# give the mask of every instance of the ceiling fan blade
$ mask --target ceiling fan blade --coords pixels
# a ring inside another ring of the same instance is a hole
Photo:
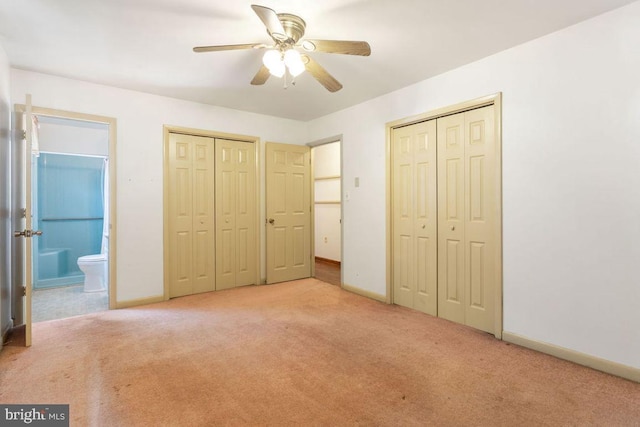
[[[258,72],[256,74],[251,82],[252,85],[262,85],[266,82],[270,75],[269,69],[266,66],[262,65]]]
[[[287,40],[288,38],[284,29],[280,21],[276,12],[272,9],[263,6],[255,5],[250,5],[254,11],[265,25],[269,33],[275,38],[279,40]]]
[[[329,40],[313,40],[305,39],[301,44],[303,48],[308,51],[314,51],[330,53],[365,56],[369,56],[371,52],[370,45],[364,41],[351,41]]]
[[[344,86],[339,82],[331,75],[321,66],[317,62],[307,55],[302,55],[303,61],[305,65],[306,70],[319,82],[328,90],[331,92],[339,91]]]
[[[234,45],[228,45],[208,46],[204,46],[194,47],[192,51],[200,53],[203,52],[224,51],[233,50],[252,49],[257,49],[267,47],[263,44],[236,44]]]

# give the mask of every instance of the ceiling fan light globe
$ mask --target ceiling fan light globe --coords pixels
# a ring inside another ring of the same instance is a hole
[[[295,63],[291,65],[287,65],[290,74],[294,77],[296,77],[305,71],[305,67],[303,63],[301,61]]]
[[[279,62],[270,67],[266,67],[268,68],[270,73],[274,76],[280,78],[284,75],[286,70],[285,65],[283,62]]]
[[[302,63],[301,55],[298,51],[293,49],[288,49],[284,54],[284,61],[287,66],[287,67],[291,68],[293,65]]]
[[[268,69],[279,67],[278,63],[279,64],[282,64],[282,59],[281,54],[279,51],[275,50],[269,50],[264,54],[263,59],[263,63]]]

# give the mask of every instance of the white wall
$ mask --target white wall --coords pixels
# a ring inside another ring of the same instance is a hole
[[[16,69],[11,70],[13,102],[24,102],[25,94],[31,93],[34,106],[112,117],[117,118],[117,271],[117,301],[127,301],[163,295],[163,124],[259,137],[264,141],[300,144],[306,142],[306,126],[299,122],[168,98]],[[264,224],[264,209],[260,209],[261,224]],[[264,188],[261,196],[264,204]],[[264,143],[260,149],[264,154]]]
[[[337,134],[343,134],[343,169],[344,191],[344,226],[343,267],[345,283],[377,294],[385,294],[385,123],[497,92],[503,92],[503,186],[504,330],[640,369],[640,243],[640,57],[640,1],[628,6],[371,101],[309,123],[310,141]],[[354,178],[360,176],[360,189],[353,186]]]
[[[341,261],[341,204],[321,204],[316,202],[341,201],[340,156],[340,141],[317,146],[313,148],[314,179],[332,177],[332,179],[318,180],[314,181],[315,219],[315,256],[336,261]]]
[[[10,72],[8,59],[4,48],[0,44],[0,349],[2,345],[2,337],[4,333],[11,325],[11,264],[10,260],[12,232],[11,227],[11,200],[10,196],[11,192],[10,142],[11,134]]]
[[[343,271],[345,283],[380,295],[386,292],[385,151],[385,123],[496,92],[503,92],[503,237],[504,259],[504,330],[640,369],[640,288],[635,266],[640,258],[640,114],[640,25],[640,1],[628,6],[390,94],[306,124],[176,100],[18,70],[11,72],[13,102],[22,102],[26,93],[32,93],[34,105],[118,118],[118,297],[120,301],[162,295],[162,124],[167,124],[259,136],[264,140],[291,143],[320,140],[332,135],[343,134]],[[0,58],[0,74],[7,64]],[[355,189],[354,178],[360,177],[360,186]]]
[[[109,136],[109,126],[105,124],[85,122],[81,121],[64,119],[52,118],[41,116],[39,120],[38,135],[40,151],[47,152],[108,156]]]

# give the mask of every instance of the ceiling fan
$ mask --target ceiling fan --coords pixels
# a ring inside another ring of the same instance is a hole
[[[277,13],[273,10],[264,6],[252,5],[252,8],[264,24],[274,44],[270,45],[260,43],[193,47],[194,52],[207,52],[248,49],[268,49],[263,58],[263,64],[251,82],[252,85],[263,85],[271,75],[286,78],[287,73],[294,78],[306,70],[330,92],[336,92],[344,86],[305,52],[319,52],[365,56],[369,56],[371,52],[369,44],[364,41],[320,40],[310,39],[301,40],[305,32],[306,24],[304,20],[298,16],[285,13]],[[298,49],[303,50],[302,55]]]

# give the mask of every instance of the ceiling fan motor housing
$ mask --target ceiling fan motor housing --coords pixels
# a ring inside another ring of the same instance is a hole
[[[282,13],[277,14],[277,15],[283,27],[288,38],[292,40],[294,44],[298,42],[303,36],[305,32],[306,24],[304,20],[298,16],[292,14]]]

